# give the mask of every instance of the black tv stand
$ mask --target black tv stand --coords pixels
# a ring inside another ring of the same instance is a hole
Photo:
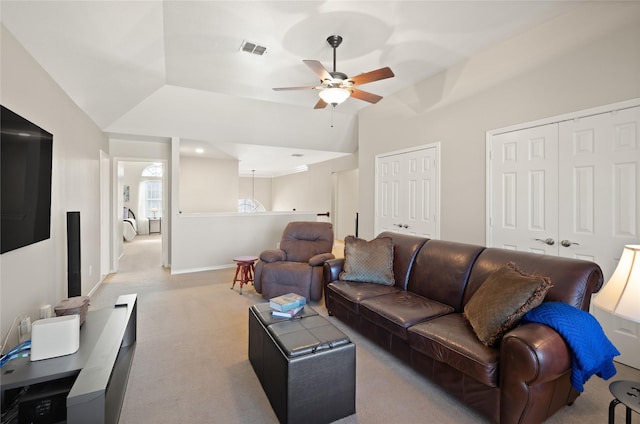
[[[0,401],[4,414],[13,404],[15,420],[7,418],[7,422],[28,422],[36,409],[41,415],[37,422],[67,423],[72,424],[81,423],[114,424],[118,421],[136,345],[137,317],[137,294],[121,295],[113,307],[89,312],[80,332],[80,348],[75,354],[33,362],[28,357],[13,360],[0,369],[1,383]]]

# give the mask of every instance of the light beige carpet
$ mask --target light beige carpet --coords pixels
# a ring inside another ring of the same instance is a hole
[[[171,276],[161,265],[159,236],[138,236],[133,243],[125,243],[125,254],[120,262],[120,272],[109,277],[92,298],[92,309],[111,306],[119,294],[138,293],[138,335],[136,351],[120,419],[120,424],[161,423],[277,423],[277,420],[247,358],[248,309],[251,304],[264,301],[251,286],[245,287],[243,296],[230,288],[235,269],[229,269]],[[341,424],[368,423],[439,423],[448,424],[483,423],[484,419],[404,364],[331,316],[331,321],[356,343],[357,367],[356,414],[337,422]],[[607,422],[608,404],[612,398],[608,390],[608,382],[594,376],[585,386],[585,391],[572,406],[565,408],[547,422],[552,423],[598,424]],[[619,373],[614,379],[628,379],[640,381],[640,371],[618,364]],[[624,423],[624,413],[620,405],[615,423]],[[322,305],[312,305],[324,316],[327,312]]]

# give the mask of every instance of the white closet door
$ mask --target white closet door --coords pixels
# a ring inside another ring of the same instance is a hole
[[[559,202],[560,220],[560,240],[566,240],[565,246],[560,242],[560,256],[581,258],[596,261],[602,268],[606,282],[615,269],[624,245],[639,243],[640,214],[638,208],[640,185],[640,107],[636,107],[561,123],[560,167],[561,193]],[[622,354],[615,360],[640,369],[640,325],[593,307],[592,312],[602,326],[607,336]]]
[[[397,231],[400,220],[400,191],[401,177],[400,173],[402,157],[396,156],[383,157],[378,160],[377,167],[376,217],[376,222],[375,229],[376,235],[384,231]]]
[[[531,251],[594,261],[602,267],[606,283],[614,270],[624,245],[640,243],[640,106],[592,115],[585,113],[583,118],[561,120],[557,123],[495,135],[490,138],[489,219],[488,245],[506,248]],[[615,360],[640,369],[640,325],[604,312],[594,307],[592,311],[610,339],[623,354]],[[555,241],[554,246],[546,246],[540,240],[548,239]]]
[[[598,263],[602,268],[606,279],[612,274],[625,244],[635,244],[639,241],[638,234],[640,219],[638,208],[638,194],[640,190],[640,148],[638,138],[638,128],[640,124],[640,107],[572,120],[560,123],[559,132],[560,139],[559,166],[560,187],[559,208],[560,230],[559,235],[560,243],[559,252],[560,256],[590,260]]]
[[[439,194],[438,165],[439,157],[438,146],[416,149],[415,150],[377,156],[377,182],[376,217],[375,230],[377,234],[383,231],[399,232],[418,235],[430,238],[439,238],[439,226],[437,221],[439,208]]]
[[[558,136],[557,123],[492,136],[491,144],[491,181],[490,185],[491,219],[491,238],[489,245],[509,249],[558,255],[558,222],[557,218],[558,176],[557,172]]]

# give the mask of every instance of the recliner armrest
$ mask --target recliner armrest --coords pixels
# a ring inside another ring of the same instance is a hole
[[[321,253],[323,254],[318,254],[311,257],[308,262],[310,266],[317,266],[321,265],[326,261],[332,259],[336,258],[335,257],[332,253]]]
[[[286,261],[286,254],[283,250],[277,249],[273,249],[269,250],[266,250],[260,253],[260,260],[267,263],[282,261]]]

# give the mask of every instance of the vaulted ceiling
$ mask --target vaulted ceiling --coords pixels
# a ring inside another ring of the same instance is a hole
[[[181,137],[183,154],[191,154],[199,146],[211,157],[238,158],[241,174],[256,170],[257,175],[276,175],[298,167],[352,153],[357,149],[358,113],[362,108],[377,106],[352,98],[334,108],[312,109],[318,98],[318,91],[272,91],[273,87],[318,85],[319,79],[301,60],[317,59],[332,71],[333,51],[325,40],[336,33],[345,39],[337,51],[337,70],[352,76],[389,65],[396,77],[368,84],[360,88],[386,97],[432,76],[490,46],[561,14],[581,3],[574,1],[165,1],[1,1],[0,16],[3,24],[67,93],[112,138],[142,140]],[[246,41],[267,47],[262,56],[241,51],[241,44]]]

